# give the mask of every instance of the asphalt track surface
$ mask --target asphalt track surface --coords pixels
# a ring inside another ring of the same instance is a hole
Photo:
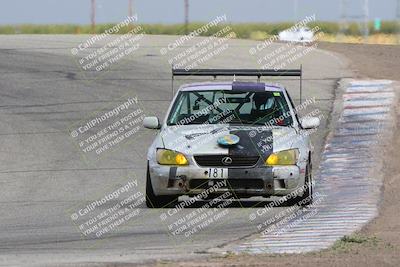
[[[84,71],[71,53],[71,49],[89,38],[89,36],[16,35],[12,36],[0,36],[0,196],[0,264],[4,266],[15,265],[32,265],[83,264],[115,262],[139,262],[147,260],[174,259],[185,257],[201,257],[206,250],[237,241],[256,233],[255,222],[250,223],[248,215],[253,212],[256,201],[244,201],[230,208],[227,215],[202,231],[187,238],[172,236],[166,224],[159,217],[166,209],[148,209],[141,203],[139,216],[100,238],[86,238],[70,218],[76,207],[82,207],[125,184],[125,177],[135,177],[138,182],[138,190],[144,193],[147,149],[156,133],[142,129],[130,141],[120,144],[116,150],[104,152],[106,156],[82,161],[82,154],[70,134],[71,125],[83,121],[91,114],[117,105],[126,95],[137,96],[147,115],[157,115],[163,119],[171,97],[171,67],[168,62],[171,56],[202,40],[197,38],[163,57],[159,51],[177,38],[172,36],[146,36],[141,40],[139,49],[103,72]],[[304,79],[304,98],[316,97],[317,101],[309,109],[319,108],[324,115],[321,127],[312,137],[315,147],[314,167],[318,167],[319,155],[329,128],[329,123],[334,97],[334,90],[338,80],[351,75],[343,59],[326,51],[314,50],[286,67],[297,67],[303,63]],[[258,68],[257,56],[249,56],[249,49],[258,44],[252,41],[230,40],[228,49],[198,67],[205,68],[209,67],[230,68]],[[278,81],[287,86],[293,98],[298,99],[298,82]],[[278,48],[284,44],[273,44],[259,55]],[[180,215],[187,215],[200,205],[180,211]],[[270,217],[280,212],[282,208],[278,207],[268,212]],[[111,37],[96,43],[97,48],[116,37]]]

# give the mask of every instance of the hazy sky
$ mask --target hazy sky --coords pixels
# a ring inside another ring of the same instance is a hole
[[[294,4],[295,0],[190,0],[190,21],[207,21],[219,15],[226,14],[230,22],[266,22],[289,21],[295,20]],[[90,20],[90,0],[0,0],[0,24],[35,23],[41,24],[46,23],[69,23],[88,24]],[[148,23],[179,23],[183,21],[183,0],[134,0],[134,13],[138,14],[139,22]],[[298,18],[315,13],[318,20],[325,20],[334,21],[340,18],[340,0],[298,0]],[[128,0],[97,0],[97,23],[112,22],[119,22],[127,16]],[[395,19],[396,4],[398,0],[369,0],[370,18]],[[362,14],[362,4],[365,0],[347,0],[349,15],[358,16]]]

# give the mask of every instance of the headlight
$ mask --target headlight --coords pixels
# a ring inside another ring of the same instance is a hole
[[[274,153],[273,153],[269,156],[265,162],[265,164],[270,166],[277,165],[295,165],[297,162],[299,154],[299,150],[297,149],[293,149],[289,150],[286,150]]]
[[[159,164],[164,165],[188,165],[188,162],[185,156],[181,153],[175,151],[164,149],[158,149],[156,153],[157,161]]]

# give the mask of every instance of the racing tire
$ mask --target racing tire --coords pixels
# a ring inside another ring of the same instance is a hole
[[[312,173],[312,169],[311,160],[310,160],[306,167],[305,176],[305,180],[304,187],[305,185],[305,190],[302,196],[299,196],[293,199],[293,205],[297,204],[300,206],[308,206],[312,204],[313,202],[313,186]]]
[[[176,204],[178,199],[178,196],[174,195],[156,196],[154,193],[151,181],[149,169],[149,166],[147,166],[146,179],[146,206],[149,208],[163,208],[172,205]]]

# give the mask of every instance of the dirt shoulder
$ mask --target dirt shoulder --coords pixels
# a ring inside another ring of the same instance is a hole
[[[372,45],[350,44],[320,43],[318,46],[319,48],[339,53],[347,57],[351,62],[351,67],[356,75],[359,77],[366,77],[378,79],[387,79],[400,81],[400,45]]]
[[[384,179],[383,198],[381,204],[379,217],[374,220],[366,226],[358,233],[337,243],[333,248],[321,252],[296,255],[228,255],[222,258],[212,258],[194,262],[190,261],[176,262],[159,262],[154,265],[172,266],[299,266],[400,266],[400,193],[400,166],[399,162],[400,156],[400,103],[396,103],[396,113],[397,120],[392,140],[386,150],[387,156],[384,160]],[[381,79],[388,79],[400,81],[400,46],[341,44],[322,43],[318,47],[339,53],[347,57],[351,62],[351,67],[355,72],[357,77],[367,77]]]

